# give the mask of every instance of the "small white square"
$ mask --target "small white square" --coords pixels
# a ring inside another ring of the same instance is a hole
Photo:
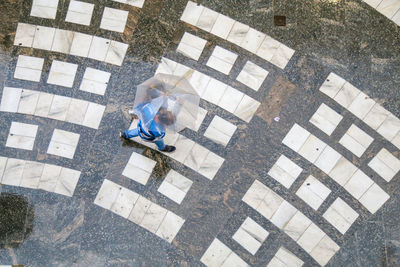
[[[74,36],[74,32],[72,31],[63,30],[59,29],[56,29],[54,38],[51,50],[52,51],[68,54],[70,53],[71,47],[73,40]]]
[[[394,156],[388,151],[384,148],[382,148],[380,152],[368,163],[369,168],[370,167],[384,179],[388,182],[397,174],[400,169],[400,160],[398,159]]]
[[[66,118],[70,103],[71,103],[71,98],[63,96],[55,95],[54,95],[50,108],[48,112],[48,118],[64,121]]]
[[[373,138],[367,134],[355,125],[353,123],[351,126],[345,134],[339,141],[339,143],[349,150],[358,157],[361,157],[362,155],[369,146],[373,141]]]
[[[197,172],[210,151],[204,147],[196,143],[193,147],[189,154],[186,158],[184,162],[185,165],[190,168],[196,171]]]
[[[223,263],[228,257],[232,252],[229,248],[216,238],[215,238],[211,244],[205,252],[201,258],[201,262],[205,264],[207,266],[222,266]]]
[[[127,11],[112,8],[106,7],[105,7],[102,18],[100,26],[100,28],[112,31],[114,31],[122,33],[124,32],[125,27],[129,12]]]
[[[207,178],[211,180],[212,180],[222,165],[225,159],[221,157],[214,153],[210,151],[207,155],[205,159],[201,164],[198,172]]]
[[[88,57],[89,50],[92,42],[93,36],[77,32],[74,32],[74,36],[72,42],[70,50],[70,54],[72,55],[84,57]]]
[[[237,21],[235,21],[231,30],[227,38],[227,40],[239,46],[240,46],[242,42],[246,36],[250,28],[249,26],[244,24]]]
[[[268,61],[271,61],[274,56],[277,52],[281,44],[280,42],[267,35],[263,41],[257,51],[256,54],[260,57]]]
[[[228,36],[235,22],[236,21],[222,14],[219,14],[216,20],[212,29],[211,28],[211,33],[223,39],[226,39]]]
[[[334,255],[340,248],[329,236],[325,235],[309,254],[322,266],[325,266]]]
[[[306,252],[310,253],[318,244],[326,234],[317,226],[313,223],[311,223],[311,224],[302,235],[297,242]]]
[[[156,233],[156,235],[164,239],[170,243],[172,243],[173,240],[185,221],[184,219],[178,216],[172,212],[171,211],[167,211],[167,213],[164,218]]]
[[[111,73],[87,67],[84,74],[82,82],[80,86],[80,90],[96,94],[103,95],[104,95],[111,75]]]
[[[207,41],[201,38],[186,32],[185,32],[177,48],[177,52],[179,52],[185,55],[186,56],[191,58],[195,60],[198,60],[207,42]]]
[[[367,114],[363,120],[365,123],[375,130],[377,130],[379,127],[386,119],[390,114],[390,112],[385,109],[377,103],[371,108],[371,109],[368,114]]]
[[[67,168],[62,168],[55,188],[54,192],[63,195],[72,197],[76,186],[79,180],[79,178],[81,173],[82,172]]]
[[[72,98],[69,106],[65,120],[65,121],[81,125],[83,123],[87,110],[89,103],[89,102],[83,100],[77,99]]]
[[[48,83],[71,88],[73,84],[78,66],[79,65],[75,64],[54,60],[53,60],[47,82]]]
[[[126,53],[128,48],[128,44],[123,43],[115,41],[111,41],[110,45],[105,58],[104,60],[107,64],[108,63],[120,66],[122,65]]]
[[[146,185],[147,182],[151,175],[152,174],[134,165],[128,163],[125,167],[122,173],[122,175],[123,175],[135,181],[144,185]]]
[[[290,130],[286,135],[282,141],[283,145],[284,144],[296,152],[300,151],[299,150],[303,145],[306,141],[310,135],[310,134],[307,130],[295,123]]]
[[[274,64],[282,69],[284,69],[294,53],[296,51],[282,44],[281,43],[276,52],[270,61],[270,62]]]
[[[19,186],[22,179],[24,168],[26,161],[12,158],[8,158],[4,171],[4,172],[1,183],[7,185]]]
[[[216,20],[219,14],[219,13],[216,12],[208,8],[204,7],[200,16],[198,20],[197,21],[195,26],[205,31],[210,32],[213,27]]]
[[[35,139],[37,132],[38,126],[36,125],[22,123],[16,122],[12,122],[10,129],[10,131],[6,142],[6,146],[20,149],[31,150],[33,149]]]
[[[236,130],[237,126],[225,120],[218,116],[214,116],[214,117],[206,131],[205,130],[204,136],[216,142],[216,143],[220,143],[224,145],[225,146],[227,145],[230,139]]]
[[[304,143],[302,147],[299,149],[298,153],[306,159],[312,163],[314,163],[318,158],[321,154],[327,145],[322,141],[318,138],[311,134]]]
[[[158,193],[159,192],[172,200],[180,205],[183,200],[186,194],[186,193],[178,189],[178,188],[166,181],[163,181],[163,182],[158,189]]]
[[[122,187],[117,184],[106,179],[103,182],[101,187],[94,201],[94,205],[95,204],[106,209],[110,209],[117,198],[122,188]]]
[[[348,82],[346,82],[341,89],[336,95],[334,98],[334,100],[345,108],[347,109],[360,93],[360,90]]]
[[[32,5],[32,7],[30,15],[32,16],[50,19],[55,19],[57,11],[58,1],[59,0],[33,0]]]
[[[394,0],[384,0],[380,2],[380,3],[376,8],[377,11],[384,15],[388,18],[391,19],[400,8],[400,4],[398,1]]]
[[[305,231],[310,225],[312,223],[310,219],[305,216],[304,214],[299,211],[298,210],[295,214],[283,228],[284,232],[290,236],[293,240],[297,241],[302,235]]]
[[[152,173],[154,166],[155,168],[156,163],[157,162],[140,154],[135,152],[133,152],[130,157],[128,163],[141,169],[149,173]]]
[[[266,36],[265,34],[256,30],[252,28],[250,28],[247,33],[245,37],[243,39],[240,45],[243,48],[251,52],[252,53],[256,53],[261,44],[262,43]]]
[[[48,164],[44,164],[43,173],[39,181],[38,188],[49,192],[54,192],[54,191],[56,187],[59,176],[61,172],[62,167],[54,165]]]
[[[250,122],[261,103],[252,98],[247,95],[244,95],[237,107],[234,113],[234,115],[247,122]]]
[[[283,247],[280,247],[273,259],[267,266],[268,267],[278,267],[281,265],[287,267],[285,266],[296,267],[300,267],[302,266],[304,262],[292,253]]]
[[[370,186],[374,184],[374,182],[364,173],[359,169],[358,169],[350,179],[344,186],[344,187],[354,198],[359,199],[367,190]]]
[[[331,135],[332,133],[340,122],[342,120],[343,116],[339,114],[331,108],[325,104],[323,102],[311,118],[310,121],[313,124],[328,135]]]
[[[344,79],[332,72],[328,75],[328,76],[324,82],[321,86],[319,90],[320,91],[325,94],[331,98],[334,98],[346,82]]]
[[[131,221],[139,225],[140,225],[143,219],[149,208],[153,202],[147,199],[142,196],[139,196],[128,218]]]
[[[236,89],[229,86],[228,86],[225,91],[218,104],[218,106],[219,106],[224,109],[231,113],[234,113],[244,96],[244,94]]]
[[[364,194],[359,200],[361,204],[363,204],[373,215],[390,197],[385,191],[376,184],[374,183]]]
[[[256,91],[258,91],[258,90],[264,81],[267,76],[269,72],[255,64],[250,61],[247,61],[241,72],[239,74],[236,79],[237,80],[242,83],[246,85]]]
[[[255,254],[267,237],[269,233],[257,223],[249,217],[247,217],[240,227],[233,236],[232,238],[236,241],[253,255]]]
[[[61,130],[57,129],[55,129],[52,136],[47,152],[49,154],[51,154],[72,159],[74,156],[75,151],[78,144],[80,135],[75,133]]]
[[[356,171],[357,167],[344,157],[340,157],[339,159],[331,171],[328,173],[331,178],[336,181],[339,185],[344,186],[347,182],[353,175]]]
[[[23,23],[18,23],[14,41],[14,45],[18,46],[31,47],[32,47],[33,42],[36,30],[36,26],[34,25]]]
[[[360,93],[354,100],[350,105],[348,109],[351,112],[357,117],[362,120],[365,117],[375,104],[376,102],[368,96],[362,92],[360,92]]]
[[[377,130],[377,132],[390,141],[396,136],[399,131],[400,133],[400,119],[399,119],[392,114],[389,114],[384,121],[379,127]]]
[[[217,105],[224,94],[226,89],[227,89],[228,85],[213,78],[212,77],[206,88],[202,96],[203,99],[207,101],[216,105]]]
[[[36,107],[34,113],[35,116],[47,117],[49,113],[50,108],[53,100],[54,95],[52,94],[47,93],[43,92],[40,92],[39,97],[37,101]]]
[[[190,152],[194,146],[195,144],[195,142],[188,138],[180,134],[175,144],[176,149],[174,152],[167,154],[172,158],[179,162],[183,163],[188,155],[190,154]]]
[[[155,234],[157,230],[161,224],[167,212],[167,210],[160,206],[154,203],[151,203],[151,204],[144,216],[140,225],[141,226],[149,231]]]
[[[100,124],[105,110],[105,106],[90,102],[88,106],[86,114],[84,119],[82,125],[95,129],[98,129]]]
[[[91,58],[100,61],[104,61],[106,57],[110,44],[111,41],[108,39],[103,38],[95,36],[93,36],[93,38],[91,42],[90,47],[88,54],[88,58]]]
[[[196,71],[195,70],[189,79],[188,79],[190,83],[200,97],[202,97],[204,92],[207,87],[207,86],[211,79],[210,77],[200,72]],[[167,64],[163,64],[163,60],[159,68],[163,65],[163,68],[170,68]],[[172,74],[174,72],[172,71],[170,74]],[[169,74],[170,73],[166,72],[167,73]]]
[[[272,216],[270,220],[274,225],[281,229],[283,228],[283,226],[287,224],[290,219],[294,216],[297,211],[297,209],[288,202],[284,200],[283,200],[281,204],[274,214]]]
[[[196,25],[199,19],[204,8],[203,6],[198,4],[191,1],[188,1],[185,10],[184,10],[180,19],[185,22],[194,25]]]
[[[71,0],[65,20],[68,22],[89,26],[91,21],[92,13],[94,8],[94,4],[83,2],[81,1]]]
[[[315,162],[314,164],[320,169],[324,172],[328,174],[335,166],[342,156],[336,151],[334,149],[327,145],[321,154]]]
[[[20,100],[18,108],[18,113],[33,115],[35,111],[38,100],[40,93],[41,92],[31,90],[23,89],[22,91]]]
[[[218,46],[216,46],[206,65],[227,75],[228,75],[235,62],[237,58],[237,54],[230,52],[230,51]]]
[[[53,28],[42,26],[36,26],[36,29],[32,46],[34,48],[46,50],[50,51],[52,46],[55,33],[55,28]]]
[[[323,215],[324,218],[343,234],[347,233],[346,232],[351,226],[358,217],[359,216],[357,212],[355,211],[346,203],[340,198],[337,198],[332,204],[326,211]]]
[[[136,193],[123,187],[122,187],[117,197],[111,207],[110,210],[119,215],[125,218],[128,218],[134,206],[134,205],[139,197],[140,196]]]
[[[281,155],[277,161],[272,167],[269,171],[268,174],[272,177],[277,181],[287,188],[291,188],[290,187],[300,174],[303,170],[299,166],[283,155]]]
[[[257,180],[255,180],[243,197],[242,200],[244,202],[254,209],[257,209],[258,207],[264,199],[269,192],[271,190],[262,183]]]
[[[22,89],[19,88],[5,87],[3,89],[1,102],[0,107],[0,111],[11,112],[17,112],[22,92]]]
[[[296,194],[298,196],[304,201],[311,207],[315,210],[319,210],[318,209],[323,202],[328,196],[330,194],[331,190],[314,177],[310,175],[304,182],[297,191]]]

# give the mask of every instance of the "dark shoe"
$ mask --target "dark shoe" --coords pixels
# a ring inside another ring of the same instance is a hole
[[[125,132],[120,132],[120,137],[124,139],[128,140],[127,136],[126,136]]]
[[[172,152],[176,150],[176,148],[177,147],[173,146],[166,145],[164,149],[160,151],[165,152]]]

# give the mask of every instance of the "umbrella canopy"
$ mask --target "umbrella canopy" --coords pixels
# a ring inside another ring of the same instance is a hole
[[[137,90],[133,108],[133,112],[140,118],[142,127],[148,132],[155,122],[160,125],[166,130],[170,130],[176,132],[186,128],[193,128],[197,119],[200,98],[195,90],[187,80],[191,75],[193,71],[190,71],[182,77],[165,74],[158,74],[137,86]]]

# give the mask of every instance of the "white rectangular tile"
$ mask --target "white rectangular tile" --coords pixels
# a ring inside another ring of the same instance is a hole
[[[284,69],[291,58],[295,51],[295,50],[292,49],[282,44],[281,43],[274,55],[270,61],[270,62],[279,67],[282,69]]]
[[[167,210],[160,206],[154,203],[152,203],[148,209],[145,215],[142,220],[141,224],[139,225],[153,233],[157,233],[156,232],[163,220],[167,212]]]
[[[189,154],[195,143],[195,142],[182,135],[181,134],[178,138],[177,142],[175,143],[176,149],[174,152],[167,154],[171,157],[176,160],[182,163],[183,162],[184,162],[186,158]]]
[[[94,7],[94,4],[88,3],[85,2],[72,0],[69,5],[65,21],[88,26],[90,25],[90,23]]]
[[[73,85],[78,65],[76,64],[53,60],[47,82],[48,83],[57,85],[71,88]]]
[[[373,215],[390,197],[385,191],[376,184],[374,183],[361,197],[359,200],[361,204],[363,204]]]
[[[310,224],[310,225],[303,234],[297,241],[297,242],[306,252],[310,253],[318,244],[326,234],[317,226],[313,223]]]
[[[347,109],[360,93],[360,90],[348,82],[346,82],[341,89],[336,95],[334,98],[334,100],[345,108]]]
[[[92,42],[93,36],[86,34],[85,34],[78,32],[74,32],[74,36],[72,42],[70,50],[70,54],[72,55],[84,57],[88,57],[90,47]]]
[[[336,151],[334,149],[327,145],[314,164],[320,169],[324,172],[328,174],[335,166],[338,162],[342,156]]]
[[[321,154],[327,145],[322,141],[318,138],[311,134],[304,143],[302,147],[299,149],[298,153],[312,163],[314,163],[318,158]]]
[[[389,116],[390,112],[383,108],[382,106],[377,103],[371,108],[371,109],[368,114],[367,114],[363,120],[365,123],[375,130],[377,130],[381,124],[385,121],[388,116]]]
[[[232,64],[222,60],[223,59],[218,58],[214,56],[211,56],[208,60],[206,64],[207,66],[216,70],[228,76],[233,66]]]
[[[18,148],[19,149],[32,150],[33,148],[36,135],[38,127],[37,125],[28,124],[15,122],[12,122],[7,140],[5,145],[8,147]]]
[[[270,220],[274,225],[281,229],[282,229],[284,225],[286,225],[290,219],[294,216],[297,211],[297,209],[291,205],[291,204],[284,200],[279,207]]]
[[[61,171],[60,175],[57,182],[54,192],[60,194],[67,196],[72,197],[76,186],[79,180],[79,178],[81,173],[82,172],[67,168],[62,168]]]
[[[240,245],[253,255],[255,255],[255,254],[260,247],[261,247],[262,243],[261,243],[257,240],[250,234],[241,228],[239,228],[232,237],[232,239],[239,243]]]
[[[77,99],[71,99],[71,100],[67,113],[65,120],[66,121],[72,123],[81,125],[83,123],[84,119],[89,103],[89,102],[83,100]]]
[[[35,111],[39,97],[40,93],[37,91],[23,89],[21,95],[19,104],[18,109],[18,113],[33,115]]]
[[[147,211],[153,202],[147,199],[142,196],[139,196],[128,218],[131,221],[135,223],[140,225]]]
[[[204,147],[196,143],[191,150],[189,154],[186,158],[184,162],[185,165],[194,170],[197,171],[200,169],[201,165],[209,153],[210,151]]]
[[[344,79],[332,72],[328,75],[328,76],[324,82],[321,86],[319,90],[320,91],[325,94],[331,98],[334,98],[346,82]]]
[[[219,14],[219,13],[216,12],[208,8],[204,7],[200,16],[195,25],[197,27],[205,31],[210,32]]]
[[[63,96],[55,95],[54,94],[53,100],[51,104],[50,109],[48,113],[48,117],[52,119],[54,119],[64,121],[67,115],[67,114],[71,100],[71,98]]]
[[[38,126],[37,125],[22,123],[16,122],[12,122],[11,125],[10,130],[10,134],[15,135],[25,136],[35,138],[37,133]]]
[[[204,8],[203,6],[191,1],[188,1],[188,2],[184,10],[180,19],[185,22],[194,25],[196,25],[199,19]]]
[[[56,187],[59,176],[61,172],[62,167],[50,164],[44,164],[44,167],[43,172],[38,184],[38,188],[49,192],[54,192],[54,191]]]
[[[291,188],[290,187],[296,179],[296,177],[294,177],[287,172],[279,166],[276,164],[275,163],[269,171],[268,174],[270,176],[287,188]]]
[[[93,38],[91,42],[90,47],[88,54],[88,58],[90,58],[101,61],[104,61],[106,57],[107,53],[109,49],[110,44],[110,40],[108,39],[103,38],[95,36],[93,36]]]
[[[38,186],[41,177],[43,172],[44,164],[42,163],[31,161],[26,161],[22,177],[20,184],[21,187],[31,188],[36,189]]]
[[[139,168],[149,173],[152,173],[154,166],[155,168],[156,163],[157,162],[153,160],[138,153],[134,152],[133,152],[130,157],[128,163]]]
[[[106,209],[110,209],[117,198],[122,188],[122,187],[117,184],[106,179],[105,179],[94,201],[94,205],[95,204]]]
[[[8,158],[6,157],[0,157],[0,183],[1,181],[3,176],[4,170],[5,170]]]
[[[331,258],[340,248],[339,246],[326,235],[325,235],[318,244],[311,252],[310,254],[319,264],[323,266],[328,263]]]
[[[293,240],[297,241],[302,235],[305,231],[310,225],[312,223],[310,219],[305,216],[304,214],[299,211],[297,211],[294,215],[283,228],[284,232],[290,236]]]
[[[345,134],[339,141],[339,143],[358,157],[361,157],[362,155],[368,147],[370,143],[372,143],[373,139],[368,135],[356,126],[353,124]]]
[[[37,70],[42,70],[44,62],[44,58],[21,55],[18,56],[17,65],[15,66],[19,67],[32,69]]]
[[[347,182],[353,175],[356,171],[357,167],[344,157],[340,157],[340,158],[335,165],[332,170],[328,173],[331,178],[336,181],[339,185],[344,186]]]
[[[211,180],[212,180],[222,165],[224,161],[224,159],[216,154],[212,152],[208,153],[205,159],[201,164],[198,172],[203,175],[207,178]]]
[[[359,199],[367,190],[374,182],[364,173],[359,169],[358,169],[350,179],[344,186],[344,187],[354,198]]]
[[[243,99],[244,95],[243,93],[229,86],[228,86],[225,91],[218,104],[218,106],[219,106],[224,109],[231,113],[234,113],[242,99]]]
[[[31,47],[33,43],[34,37],[36,30],[36,26],[34,25],[23,23],[18,23],[16,32],[14,40],[14,45],[18,46]]]
[[[296,164],[284,155],[281,155],[278,159],[276,163],[276,165],[286,172],[291,176],[296,179],[299,176],[303,169]]]
[[[234,115],[247,122],[250,122],[261,103],[257,101],[250,97],[246,95],[244,95],[236,109],[234,113]]]
[[[88,106],[86,114],[84,119],[82,125],[95,129],[99,129],[98,128],[100,124],[105,110],[105,106],[90,102]]]
[[[250,61],[247,61],[241,72],[239,74],[236,79],[237,80],[242,83],[254,90],[257,91],[261,86],[267,76],[269,72],[267,71],[255,64]]]
[[[221,145],[226,146],[229,142],[231,137],[223,133],[217,129],[213,127],[208,127],[205,132],[204,135],[204,136],[208,138],[214,142]]]
[[[123,33],[124,31],[129,12],[128,11],[105,7],[104,10],[100,26],[100,28],[112,31]]]
[[[128,163],[125,167],[122,173],[122,175],[123,175],[135,181],[144,185],[146,185],[147,182],[150,177],[151,173],[147,172],[144,170],[138,167]]]
[[[304,201],[311,207],[315,210],[319,210],[318,209],[324,201],[329,194],[330,194],[331,190],[324,185],[315,178],[314,177],[310,175],[304,182],[297,191],[296,194],[298,196]]]
[[[286,266],[295,267],[300,267],[302,266],[304,262],[289,251],[283,247],[280,247],[275,256],[278,259]]]
[[[382,148],[378,154],[368,163],[369,168],[370,167],[388,182],[400,171],[400,160],[398,159],[392,154],[384,148]]]
[[[324,218],[343,234],[347,231],[358,217],[358,213],[354,211],[351,207],[340,198],[337,198],[332,204],[326,211],[323,215]]]
[[[261,203],[270,190],[263,184],[257,180],[255,180],[243,197],[242,200],[244,202],[254,209],[257,209],[258,207]]]
[[[178,216],[172,212],[168,211],[163,220],[156,233],[158,236],[166,240],[171,244],[173,240],[180,229],[183,225],[185,221],[184,219]]]
[[[33,2],[30,14],[31,16],[49,19],[55,19],[57,11],[57,5],[56,7],[50,6],[45,6],[39,5],[43,3],[37,3],[38,1],[33,1]],[[40,1],[41,2],[53,2],[58,3],[58,1]]]
[[[36,29],[32,46],[34,48],[46,50],[51,50],[55,33],[55,28],[53,28],[42,26],[36,26]]]
[[[323,102],[311,118],[309,122],[313,124],[328,135],[330,136],[340,122],[342,120],[343,116],[339,114],[331,108],[325,104]]]
[[[115,201],[112,205],[110,209],[110,210],[119,215],[125,218],[128,218],[134,206],[134,205],[139,197],[140,196],[136,193],[123,187],[122,187]]]
[[[368,96],[362,92],[361,91],[358,95],[350,105],[347,109],[354,114],[357,117],[362,120],[365,117],[375,104],[376,102]]]
[[[244,24],[237,21],[235,21],[231,30],[227,38],[227,40],[239,46],[241,46],[242,42],[247,35],[247,34],[250,29],[250,27],[249,26]]]
[[[223,39],[226,39],[228,36],[235,22],[236,21],[222,14],[219,14],[211,30],[211,33]]]
[[[272,217],[280,207],[283,202],[284,201],[282,197],[281,197],[273,191],[268,188],[267,194],[265,196],[262,200],[261,202],[256,209],[258,212],[266,218],[270,220]]]
[[[198,60],[207,42],[207,40],[205,40],[199,37],[189,33],[185,32],[177,48],[177,52],[179,52],[195,60]]]
[[[73,40],[74,36],[74,32],[60,29],[56,29],[54,39],[52,46],[51,51],[63,53],[68,54],[70,53],[71,47]]]
[[[22,93],[22,89],[18,88],[6,87],[3,88],[1,103],[0,104],[0,111],[9,112],[17,112],[21,95]]]
[[[75,156],[74,155],[79,139],[79,134],[74,133],[60,130],[59,129],[55,129],[47,151],[48,154],[51,154],[71,159]]]
[[[8,185],[19,186],[21,181],[25,164],[26,161],[12,158],[8,158],[6,166],[4,171],[2,180],[2,184]]]
[[[49,113],[50,109],[53,99],[54,95],[52,94],[47,93],[43,92],[40,92],[36,106],[34,114],[36,116],[47,117]]]
[[[395,14],[400,8],[400,2],[396,0],[383,0],[376,8],[376,10],[384,15],[389,18],[392,18]]]
[[[256,54],[260,57],[268,61],[271,61],[273,57],[277,52],[281,44],[280,42],[267,35],[263,41],[257,51]]]
[[[212,77],[206,88],[202,96],[203,99],[207,101],[216,105],[218,104],[228,86],[224,83],[217,80],[213,78]]]
[[[379,127],[377,130],[377,132],[390,141],[400,132],[400,119],[399,119],[392,114],[389,114],[385,120]]]
[[[207,86],[211,79],[210,77],[200,72],[196,71],[194,71],[194,72],[190,78],[189,79],[190,84],[191,84],[196,91],[201,98]],[[165,63],[166,67],[170,68],[166,65]]]
[[[178,204],[181,204],[186,194],[186,193],[181,190],[167,181],[163,181],[158,189],[158,193],[159,192],[170,199]]]
[[[248,264],[237,255],[236,253],[232,252],[226,259],[222,265],[220,266],[223,267],[229,267],[233,266],[242,267],[248,267]]]
[[[119,66],[121,66],[125,57],[128,47],[128,44],[123,43],[115,41],[111,41],[110,45],[105,58],[104,61],[107,63],[113,64]]]
[[[296,152],[300,151],[299,150],[303,145],[306,141],[310,135],[310,133],[302,127],[295,123],[290,130],[286,135],[282,141],[283,145],[284,144]]]
[[[216,238],[215,238],[211,244],[207,249],[201,258],[200,261],[207,266],[221,266],[223,263],[232,252],[229,248]]]
[[[256,53],[261,44],[265,38],[266,36],[265,34],[252,28],[249,28],[249,29],[242,41],[240,45],[243,48],[253,53]]]

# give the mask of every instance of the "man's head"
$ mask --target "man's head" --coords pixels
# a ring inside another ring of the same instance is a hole
[[[175,122],[175,117],[172,112],[167,110],[164,108],[160,108],[160,109],[157,114],[158,119],[160,122],[160,123],[168,126],[174,124]]]

